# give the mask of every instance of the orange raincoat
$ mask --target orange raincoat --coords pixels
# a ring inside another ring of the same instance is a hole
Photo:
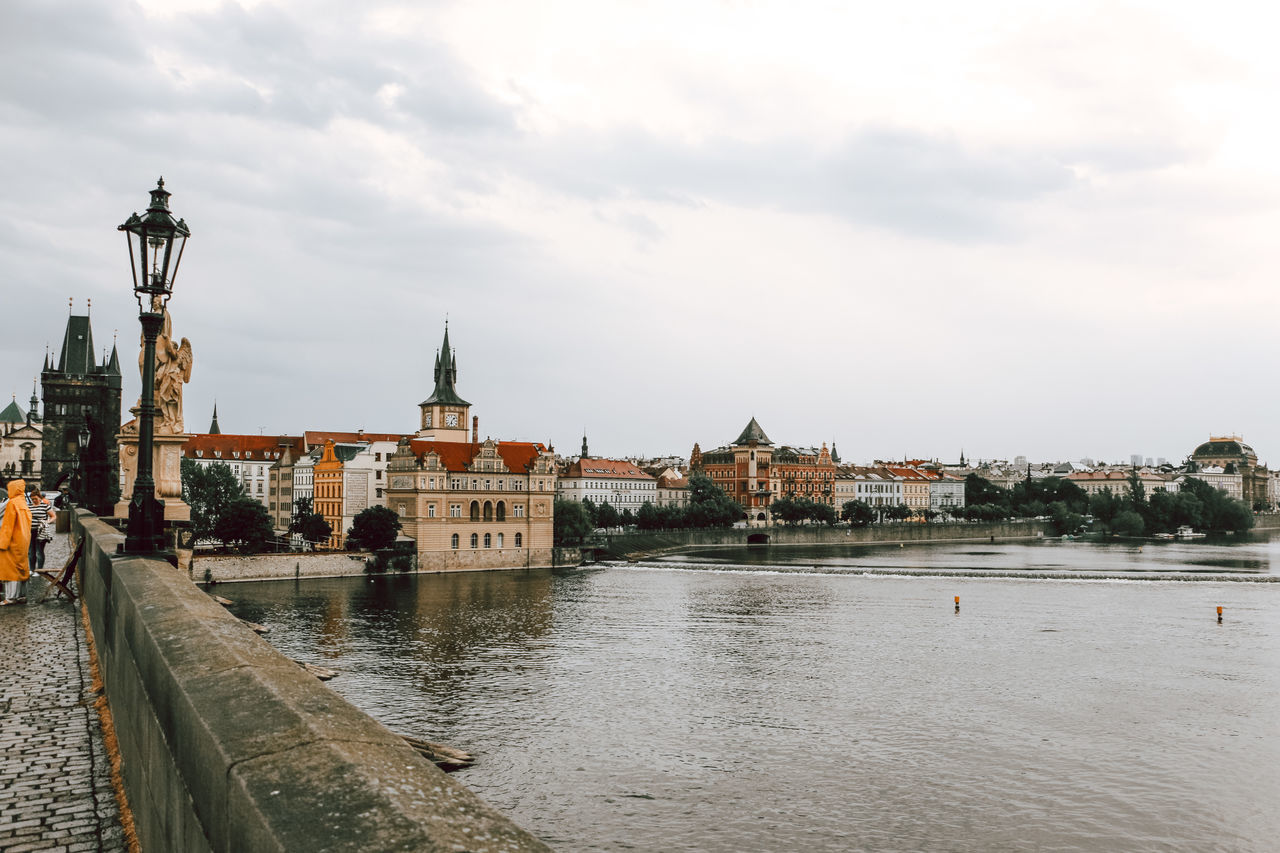
[[[0,526],[0,581],[16,582],[29,580],[28,551],[31,534],[31,514],[24,495],[26,484],[20,478],[9,482],[7,487],[8,499]]]

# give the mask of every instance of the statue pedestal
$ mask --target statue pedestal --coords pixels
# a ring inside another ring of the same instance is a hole
[[[182,499],[181,466],[181,448],[190,438],[190,434],[162,435],[153,436],[153,474],[156,490],[156,498],[164,502],[164,520],[169,521],[190,521],[190,507]],[[136,432],[121,433],[118,438],[122,473],[123,477],[121,499],[114,508],[114,517],[127,518],[136,480],[138,456],[138,436]]]

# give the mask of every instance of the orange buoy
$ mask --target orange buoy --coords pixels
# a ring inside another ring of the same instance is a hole
[[[1221,624],[1223,617],[1223,606],[1217,606],[1217,621]]]

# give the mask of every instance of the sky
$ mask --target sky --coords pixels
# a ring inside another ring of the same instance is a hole
[[[47,347],[59,347],[71,299],[78,315],[90,301],[95,343],[108,349],[117,332],[128,408],[138,397],[138,320],[121,221],[144,207],[159,175],[192,233],[170,305],[175,335],[191,339],[196,363],[184,396],[187,430],[205,431],[215,402],[223,432],[278,434],[313,429],[412,432],[447,321],[458,362],[458,390],[478,414],[481,437],[549,442],[563,455],[577,453],[585,429],[593,456],[679,455],[732,442],[753,415],[776,444],[837,446],[846,462],[893,458],[1077,460],[1182,459],[1210,435],[1239,434],[1265,459],[1280,463],[1280,396],[1273,392],[1280,213],[1280,51],[1274,50],[1275,12],[1252,3],[667,2],[269,2],[4,0],[0,12],[0,265],[4,282],[0,388],[25,405]]]

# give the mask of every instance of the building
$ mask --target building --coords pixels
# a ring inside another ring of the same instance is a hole
[[[272,514],[271,495],[268,489],[271,468],[277,464],[286,452],[297,452],[301,437],[223,434],[191,434],[181,449],[182,457],[204,468],[218,463],[227,465],[236,481],[241,485],[245,495],[259,501]]]
[[[925,476],[929,478],[929,509],[944,515],[953,515],[965,507],[965,485],[964,480],[939,471],[925,471]]]
[[[912,511],[914,515],[923,516],[925,511],[931,508],[933,503],[931,495],[933,481],[941,476],[935,472],[928,473],[908,464],[898,465],[886,464],[882,466],[901,479],[903,501]],[[963,498],[963,483],[961,483],[961,493]]]
[[[6,479],[21,478],[29,482],[41,482],[42,427],[38,415],[38,400],[33,386],[29,410],[24,413],[17,403],[15,394],[11,403],[0,412],[0,473]]]
[[[835,484],[837,469],[825,444],[819,449],[784,446],[776,448],[753,416],[740,435],[732,444],[703,453],[696,443],[689,461],[691,470],[704,473],[743,508],[746,519],[752,524],[769,522],[769,503],[778,498],[805,498],[836,507]]]
[[[685,476],[675,467],[659,465],[645,470],[656,479],[656,497],[655,506],[664,507],[672,506],[683,509],[688,507],[690,500],[689,478]]]
[[[1131,479],[1135,470],[1131,468],[1109,468],[1090,471],[1076,471],[1061,478],[1074,483],[1090,496],[1106,491],[1118,496],[1128,496],[1131,492]],[[1179,491],[1179,482],[1176,476],[1146,468],[1136,469],[1145,494],[1148,498],[1155,490],[1163,490],[1171,493]]]
[[[845,486],[841,490],[841,495],[853,494],[852,500],[861,501],[879,510],[904,503],[903,479],[884,466],[842,466],[839,471],[843,475]]]
[[[1241,478],[1241,492],[1237,497],[1254,509],[1268,505],[1267,492],[1267,479],[1269,475],[1267,467],[1258,463],[1258,456],[1251,447],[1243,442],[1241,436],[1229,436],[1215,437],[1211,436],[1209,440],[1195,448],[1188,461],[1198,472],[1210,467],[1218,467],[1229,473],[1238,473]]]
[[[607,503],[619,512],[630,510],[634,515],[645,502],[657,505],[657,478],[630,461],[591,457],[588,452],[587,440],[584,435],[581,455],[558,471],[556,493],[557,498],[578,502],[589,500],[597,506]]]
[[[456,393],[457,364],[446,327],[443,343],[435,361],[433,394],[421,403],[418,435],[400,439],[387,467],[386,502],[401,518],[402,535],[415,540],[420,570],[499,569],[553,565],[553,511],[557,480],[554,450],[539,443],[478,439],[478,419],[471,415],[470,405]],[[321,461],[315,465],[316,504],[320,503]]]
[[[1234,464],[1229,463],[1226,467],[1215,465],[1196,466],[1194,470],[1188,470],[1185,476],[1203,481],[1225,493],[1228,497],[1238,500],[1244,500],[1244,478],[1240,472],[1236,470]]]
[[[122,380],[118,354],[114,343],[109,357],[96,362],[90,317],[69,315],[61,348],[55,362],[47,354],[40,377],[44,410],[41,439],[41,484],[44,491],[55,490],[78,474],[81,478],[84,503],[98,515],[111,516],[120,491],[118,476],[119,455],[118,434],[121,426]],[[88,447],[80,447],[81,428],[87,428]]]

